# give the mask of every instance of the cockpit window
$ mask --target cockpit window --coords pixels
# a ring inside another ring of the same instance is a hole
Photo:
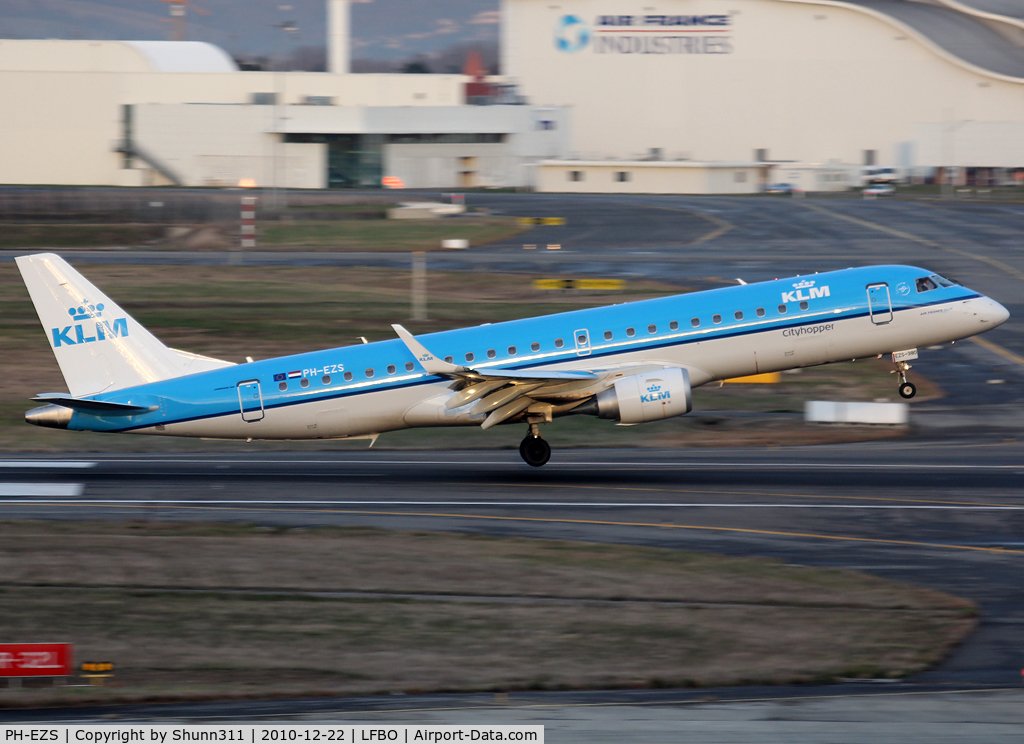
[[[929,277],[941,287],[950,287],[957,286],[958,282],[944,277],[937,274],[934,274]]]
[[[916,279],[916,286],[917,292],[921,293],[933,290],[938,289],[938,284],[930,277],[924,277]]]

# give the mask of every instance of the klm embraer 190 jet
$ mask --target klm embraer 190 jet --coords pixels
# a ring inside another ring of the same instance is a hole
[[[903,398],[913,397],[916,388],[906,377],[917,348],[974,336],[1004,323],[1010,314],[999,303],[928,270],[896,265],[856,268],[416,336],[395,324],[396,339],[239,364],[168,348],[64,261],[53,253],[18,257],[17,263],[70,392],[40,394],[33,400],[46,404],[25,414],[29,424],[62,429],[213,438],[276,440],[367,438],[409,427],[528,425],[519,453],[527,464],[540,467],[550,458],[550,447],[540,434],[539,425],[564,415],[586,414],[630,425],[684,415],[692,409],[691,388],[725,379],[892,353]]]

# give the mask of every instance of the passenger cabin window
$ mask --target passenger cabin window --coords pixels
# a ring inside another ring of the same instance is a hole
[[[487,357],[490,359],[494,359],[496,356],[496,351],[493,349],[489,349],[486,353]]]
[[[744,316],[743,312],[741,311],[736,311],[734,314],[735,319],[738,320],[742,320]]]
[[[389,365],[388,364],[387,369],[388,374],[395,374],[396,372],[396,366],[394,365]]]
[[[443,359],[449,364],[453,363],[453,357],[451,356],[447,356]]]
[[[614,334],[610,331],[605,331],[603,335],[604,339],[607,340],[612,340]]]
[[[540,346],[538,342],[534,342],[532,343],[531,344],[531,350],[535,352],[540,350]]]
[[[367,368],[365,371],[365,375],[369,380],[369,378],[373,378],[375,373],[374,372],[373,368]]]
[[[786,305],[784,304],[780,304],[777,309],[779,314],[786,314],[788,309]]]
[[[651,334],[655,334],[657,331],[657,326],[654,324],[650,324],[648,327],[648,332]]]
[[[343,377],[345,381],[350,381],[353,379],[353,375],[351,371],[348,371],[344,372]]]
[[[405,365],[405,370],[408,371],[413,371],[414,367],[414,363],[412,362],[407,362]]]
[[[631,327],[626,329],[626,336],[631,337],[635,336],[635,329]]]
[[[763,308],[757,308],[756,313],[757,317],[765,317],[766,313],[765,309]]]
[[[306,378],[302,378],[300,381],[300,386],[303,388],[308,388],[309,386],[309,380]]]
[[[556,348],[561,348],[564,346],[564,342],[562,338],[557,338],[554,344]]]
[[[700,322],[699,318],[692,318],[691,321],[691,326],[696,328],[700,326]]]
[[[289,388],[287,382],[280,382],[278,386],[280,391],[285,391]]]
[[[330,375],[324,375],[322,378],[322,383],[325,385],[330,385],[331,383],[331,379]]]
[[[800,309],[802,310],[806,310],[810,307],[807,301],[804,301],[800,302]]]
[[[471,362],[475,360],[475,355],[471,352],[469,352],[465,354],[465,359],[467,362]]]
[[[669,325],[669,329],[674,331],[678,329],[679,325],[677,321],[671,321]]]
[[[508,349],[508,354],[511,356],[515,356],[517,353],[517,348],[514,346],[509,346]]]
[[[715,314],[712,318],[714,324],[720,324],[722,321],[722,316],[719,314]]]
[[[930,277],[924,277],[916,279],[916,288],[919,293],[930,291],[938,288],[938,286],[934,280]]]

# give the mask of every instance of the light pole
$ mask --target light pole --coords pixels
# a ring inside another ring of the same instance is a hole
[[[275,140],[273,144],[272,157],[273,202],[275,211],[280,211],[287,206],[287,162],[284,163],[284,194],[280,192],[279,187],[281,180],[281,158],[278,150],[285,144],[286,133],[284,123],[287,111],[284,99],[286,92],[286,80],[283,76],[281,67],[285,65],[285,56],[282,52],[280,64],[275,68],[274,127]],[[284,21],[273,26],[283,31],[282,42],[283,52],[287,52],[289,34],[298,32],[298,27],[294,21]],[[282,5],[277,8],[283,11],[292,10],[292,5]]]

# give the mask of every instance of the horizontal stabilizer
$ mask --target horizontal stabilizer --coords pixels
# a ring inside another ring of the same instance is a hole
[[[97,415],[132,415],[156,410],[157,406],[143,406],[123,403],[77,398],[61,393],[45,393],[35,396],[32,400],[36,402],[54,404],[86,413]]]

